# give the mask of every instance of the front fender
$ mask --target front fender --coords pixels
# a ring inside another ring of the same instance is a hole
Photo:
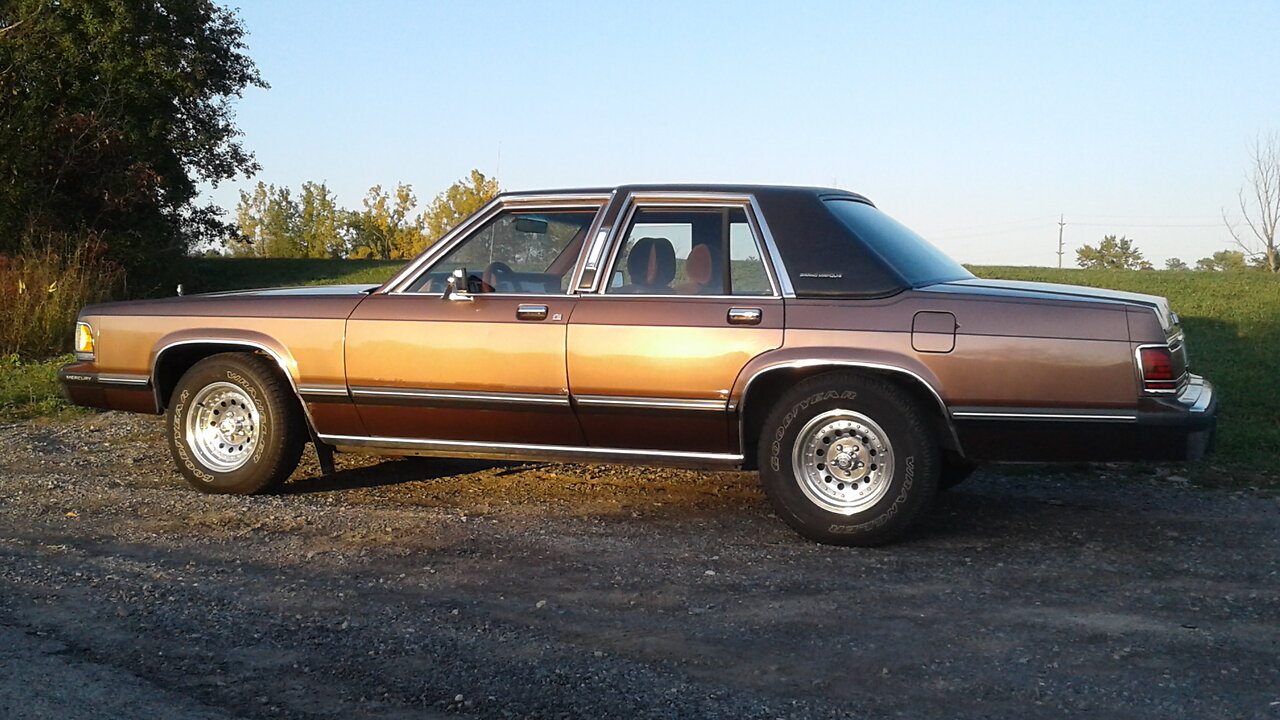
[[[156,394],[157,407],[164,407],[165,403],[162,393],[168,379],[159,377],[165,355],[179,348],[194,346],[225,346],[230,350],[237,348],[251,348],[269,355],[284,373],[296,395],[298,391],[299,376],[297,363],[290,351],[276,339],[262,332],[244,329],[211,327],[182,329],[162,336],[154,343],[150,353],[150,379]]]

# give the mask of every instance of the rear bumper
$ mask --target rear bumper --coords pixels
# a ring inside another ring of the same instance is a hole
[[[1210,453],[1213,448],[1216,432],[1218,398],[1212,383],[1199,376],[1192,375],[1190,381],[1177,396],[1165,404],[1169,410],[1140,413],[1137,423],[1140,438],[1145,436],[1148,441],[1157,444],[1149,450],[1159,459],[1180,460],[1197,460]],[[1161,450],[1166,451],[1167,457],[1161,454]]]
[[[1037,411],[1025,409],[970,408],[953,410],[953,418],[965,457],[977,461],[1180,461],[1200,459],[1212,451],[1216,432],[1218,396],[1209,381],[1193,375],[1180,393],[1170,397],[1145,399],[1138,411]]]

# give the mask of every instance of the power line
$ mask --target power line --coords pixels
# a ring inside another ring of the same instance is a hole
[[[1016,225],[1022,225],[1049,222],[1049,218],[1041,216],[1039,217],[1005,221],[987,224],[951,228],[931,233],[933,235],[938,235],[954,233],[963,233],[993,228],[997,228]]]
[[[1087,228],[1220,228],[1225,226],[1220,223],[1109,223],[1070,223]]]

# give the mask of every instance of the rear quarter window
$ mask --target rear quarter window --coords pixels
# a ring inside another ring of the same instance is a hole
[[[914,288],[942,282],[974,278],[972,274],[920,236],[873,206],[851,199],[828,199],[824,202],[830,211],[860,242],[879,257]]]

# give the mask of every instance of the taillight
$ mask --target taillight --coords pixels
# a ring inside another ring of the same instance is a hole
[[[1139,348],[1139,357],[1142,373],[1145,390],[1174,390],[1177,386],[1173,363],[1172,352],[1167,346],[1153,346]]]

